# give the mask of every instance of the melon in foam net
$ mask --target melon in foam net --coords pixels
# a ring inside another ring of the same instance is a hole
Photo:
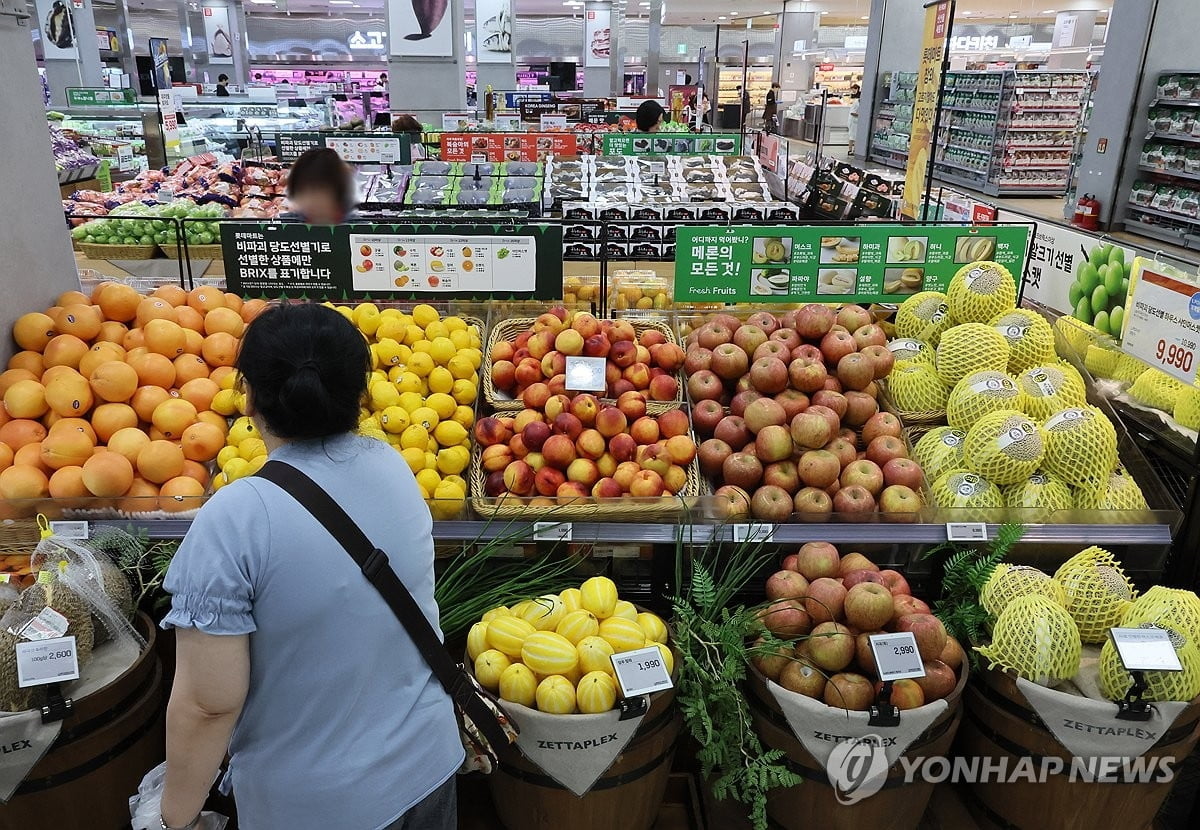
[[[1105,481],[1117,464],[1117,439],[1115,429],[1103,412],[1096,407],[1084,406],[1064,409],[1047,419],[1043,425],[1046,436],[1045,469],[1075,487],[1096,487]]]
[[[1016,382],[1006,373],[994,370],[982,370],[970,374],[960,380],[951,391],[946,404],[947,423],[953,427],[964,430],[969,429],[984,415],[1003,410],[1024,410],[1024,396]]]
[[[1078,371],[1068,363],[1052,362],[1030,367],[1016,377],[1016,384],[1023,394],[1022,407],[1031,417],[1043,421],[1062,409],[1086,405],[1086,393],[1084,381]]]
[[[1032,366],[1056,360],[1053,331],[1050,325],[1040,314],[1026,309],[1017,308],[997,315],[989,322],[1009,341],[1010,353],[1008,370],[1012,373],[1017,374]]]
[[[897,310],[895,322],[896,335],[900,338],[909,338],[919,340],[936,346],[943,332],[953,324],[950,314],[946,295],[940,292],[924,291],[913,295],[903,302]]]
[[[972,322],[986,324],[998,315],[1016,308],[1016,284],[1011,274],[1003,265],[990,261],[979,261],[963,266],[951,280],[946,293],[951,316],[960,324]]]
[[[1039,468],[1044,456],[1044,437],[1041,428],[1027,416],[1017,411],[1002,410],[982,416],[968,431],[963,450],[964,457],[971,466],[989,481],[997,485],[1009,485],[1025,480]]]
[[[970,322],[955,326],[943,333],[938,345],[936,355],[936,369],[945,384],[951,387],[964,377],[977,370],[988,369],[1003,372],[1007,371],[1010,350],[1006,339],[995,329],[983,323]]]

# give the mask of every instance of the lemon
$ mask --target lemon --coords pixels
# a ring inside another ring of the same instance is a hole
[[[604,639],[597,635],[583,638],[576,646],[578,654],[578,665],[581,670],[586,673],[598,671],[611,675],[614,671],[610,658],[615,652],[612,645]]]
[[[412,346],[412,351],[416,353],[432,354],[432,342],[426,338],[423,338],[416,341]]]
[[[408,368],[416,375],[423,378],[428,377],[434,366],[433,358],[429,354],[415,350],[408,363]]]
[[[437,454],[437,468],[440,473],[451,475],[461,473],[468,465],[470,458],[469,451],[463,447],[457,446],[440,450]]]
[[[467,487],[466,481],[459,474],[453,474],[443,477],[443,486],[449,488],[453,488],[453,492],[460,498],[465,498]]]
[[[371,372],[368,377],[367,382],[368,388],[372,383],[381,382],[385,383],[390,381],[390,377],[381,369],[377,368]]]
[[[414,324],[410,324],[406,327],[404,339],[404,344],[411,347],[416,343],[424,339],[424,332],[422,328]]]
[[[437,462],[436,453],[427,449],[425,451],[425,469],[436,470],[437,466]]]
[[[419,326],[423,329],[430,324],[440,319],[440,314],[435,308],[427,304],[418,304],[412,310],[412,318],[415,325]]]
[[[440,336],[432,338],[430,354],[438,365],[443,366],[447,365],[458,353],[458,349],[452,341],[446,336]]]
[[[411,392],[424,394],[425,384],[421,377],[411,371],[406,369],[400,375],[396,383],[396,387],[400,393]]]
[[[332,308],[353,324],[354,320],[353,311],[349,307],[343,306],[329,306]]]
[[[462,355],[469,361],[477,372],[481,366],[483,357],[482,352],[476,345],[463,351]]]
[[[213,476],[211,484],[213,493],[218,491],[228,483],[228,481],[223,472]]]
[[[427,454],[431,454],[435,456],[438,451],[443,447],[431,433],[427,443],[426,450]]]
[[[475,368],[464,351],[456,354],[447,361],[446,366],[452,377],[456,380],[467,379],[475,375]]]
[[[448,330],[443,322],[439,321],[435,321],[424,328],[426,338],[432,341],[438,338],[446,338],[448,334]]]
[[[378,440],[385,441],[389,440],[388,434],[384,433],[379,420],[373,417],[370,417],[360,422],[358,432],[360,435]]]
[[[267,449],[265,443],[258,437],[245,439],[238,446],[240,457],[248,461],[253,459],[261,455],[267,455]]]
[[[489,610],[482,615],[481,620],[483,622],[490,622],[498,617],[511,616],[510,610],[508,606],[502,605]]]
[[[380,310],[372,303],[362,303],[354,308],[352,318],[353,322],[360,331],[368,336],[374,336],[381,322]]]
[[[576,700],[578,711],[584,714],[600,714],[611,710],[616,703],[617,691],[615,681],[611,675],[600,670],[587,673],[580,681],[576,693]]]
[[[377,371],[380,369],[381,363],[378,351],[378,348],[376,344],[371,344],[368,348],[372,368]]]
[[[510,659],[500,651],[493,649],[488,649],[479,653],[474,659],[474,665],[475,677],[484,688],[494,692],[498,691],[502,673],[511,665]]]
[[[410,412],[411,417],[414,424],[424,427],[425,430],[431,432],[436,428],[440,420],[437,411],[431,407],[426,405],[417,408]]]
[[[419,449],[423,454],[428,442],[428,431],[423,427],[417,424],[413,424],[406,428],[401,435],[401,446],[405,449]]]
[[[560,675],[550,675],[541,681],[535,692],[535,701],[539,710],[551,714],[566,715],[573,714],[576,710],[576,693],[574,685],[567,678]]]
[[[441,321],[448,332],[465,331],[469,325],[459,316],[450,316],[445,318]]]
[[[249,474],[249,461],[240,457],[231,459],[225,466],[222,472],[228,482],[232,482],[244,477]]]
[[[381,321],[375,333],[377,341],[381,343],[386,340],[402,341],[406,333],[407,323],[400,317],[388,314],[394,309],[386,309],[381,314]]]
[[[233,390],[237,384],[238,376],[238,372],[227,372],[222,378],[219,384],[219,390]]]
[[[434,491],[429,506],[434,519],[445,521],[457,518],[465,505],[465,500],[458,488],[451,482],[443,480]]]
[[[407,367],[404,365],[397,365],[389,368],[386,376],[388,381],[394,384],[398,384],[405,372]]]
[[[380,426],[387,432],[393,434],[401,434],[411,423],[409,413],[400,406],[397,405],[388,407],[382,412],[379,421]]]
[[[423,449],[403,446],[403,436],[401,436],[401,446],[402,448],[400,453],[414,475],[424,469],[425,465],[425,454]]]
[[[266,453],[256,456],[249,461],[246,473],[247,476],[255,475],[265,464],[269,460],[269,456]]]
[[[414,392],[402,392],[400,396],[400,401],[399,405],[405,409],[410,415],[419,408],[425,405],[424,393]]]
[[[446,367],[438,366],[432,369],[427,380],[430,391],[436,393],[441,393],[446,394],[452,391],[455,380],[450,371]]]
[[[237,419],[229,430],[228,437],[228,442],[233,445],[240,445],[240,443],[248,438],[258,438],[258,431],[251,420],[244,416]]]
[[[230,445],[223,448],[218,453],[216,461],[219,468],[223,469],[230,459],[240,457],[238,447]]]
[[[645,612],[637,615],[637,621],[647,640],[656,643],[664,643],[667,641],[668,631],[666,625],[662,619],[656,615],[652,613]]]
[[[213,398],[211,404],[212,410],[223,416],[230,417],[238,412],[237,403],[239,393],[232,389],[221,389]]]
[[[390,366],[394,366],[401,363],[401,349],[406,348],[394,339],[386,338],[379,341],[375,348],[380,364]]]
[[[457,403],[465,405],[474,403],[477,398],[478,392],[475,383],[469,379],[460,379],[454,381],[450,393]]]
[[[452,343],[459,349],[468,349],[472,344],[470,336],[467,331],[458,330],[450,332],[448,336]]]
[[[468,437],[467,430],[460,424],[452,420],[447,420],[439,422],[434,431],[434,435],[439,443],[443,447],[455,447],[463,443]]]
[[[435,491],[441,482],[441,478],[438,472],[432,469],[424,469],[416,474],[416,479],[419,485],[427,492],[431,494]]]
[[[400,405],[400,393],[396,386],[385,381],[372,384],[369,390],[369,397],[372,409],[377,412],[382,411],[392,406]]]
[[[579,589],[575,588],[564,589],[559,595],[567,612],[581,610],[582,606],[581,593]]]

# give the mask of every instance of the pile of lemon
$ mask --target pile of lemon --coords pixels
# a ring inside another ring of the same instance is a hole
[[[435,307],[420,303],[407,312],[397,308],[379,309],[374,303],[363,303],[356,306],[331,306],[354,324],[369,341],[373,367],[368,382],[368,399],[360,417],[360,433],[388,442],[403,456],[413,473],[435,519],[448,519],[457,516],[465,505],[467,486],[463,475],[470,461],[471,438],[482,356],[482,331],[459,316],[443,316]]]
[[[258,472],[267,461],[268,450],[257,428],[249,417],[241,415],[232,424],[227,434],[225,447],[218,453],[216,461],[220,471],[212,478],[212,489],[214,493],[226,485],[241,478],[253,475]],[[244,409],[244,395],[241,400],[242,412]]]

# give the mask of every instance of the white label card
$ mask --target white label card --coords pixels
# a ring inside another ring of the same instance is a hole
[[[29,641],[41,641],[63,637],[69,627],[69,622],[66,617],[51,607],[47,606],[36,616],[31,619],[17,632],[20,637]]]
[[[954,541],[977,542],[988,541],[987,523],[960,523],[947,523],[947,541]]]
[[[775,531],[775,524],[747,523],[731,525],[731,538],[733,542],[771,542]]]
[[[89,524],[85,521],[52,521],[48,523],[52,534],[68,539],[85,540],[89,539]]]
[[[673,683],[661,653],[656,645],[645,648],[622,653],[611,657],[617,681],[625,698],[666,690],[672,687]]]
[[[75,636],[70,636],[35,642],[17,643],[16,648],[18,687],[23,688],[79,679],[79,670]]]
[[[1159,628],[1111,628],[1110,632],[1113,642],[1123,666],[1129,671],[1182,671],[1183,669],[1177,653],[1170,640],[1169,632]]]
[[[884,681],[891,681],[908,678],[922,677],[926,674],[914,634],[910,632],[899,632],[895,633],[871,635],[869,640],[875,659],[880,679]]]
[[[533,526],[534,532],[533,541],[568,542],[572,540],[572,525],[568,522],[535,522]]]
[[[606,359],[602,357],[568,356],[565,362],[565,388],[569,391],[578,391],[603,393],[607,390],[606,367]]]

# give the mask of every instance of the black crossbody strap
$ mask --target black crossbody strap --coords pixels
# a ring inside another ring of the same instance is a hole
[[[389,606],[447,693],[483,734],[498,747],[509,742],[496,722],[495,715],[478,696],[474,686],[447,652],[436,632],[407,589],[390,566],[387,554],[373,545],[363,531],[326,491],[303,472],[284,462],[268,461],[256,475],[275,484],[290,495],[316,519],[347,552]]]

